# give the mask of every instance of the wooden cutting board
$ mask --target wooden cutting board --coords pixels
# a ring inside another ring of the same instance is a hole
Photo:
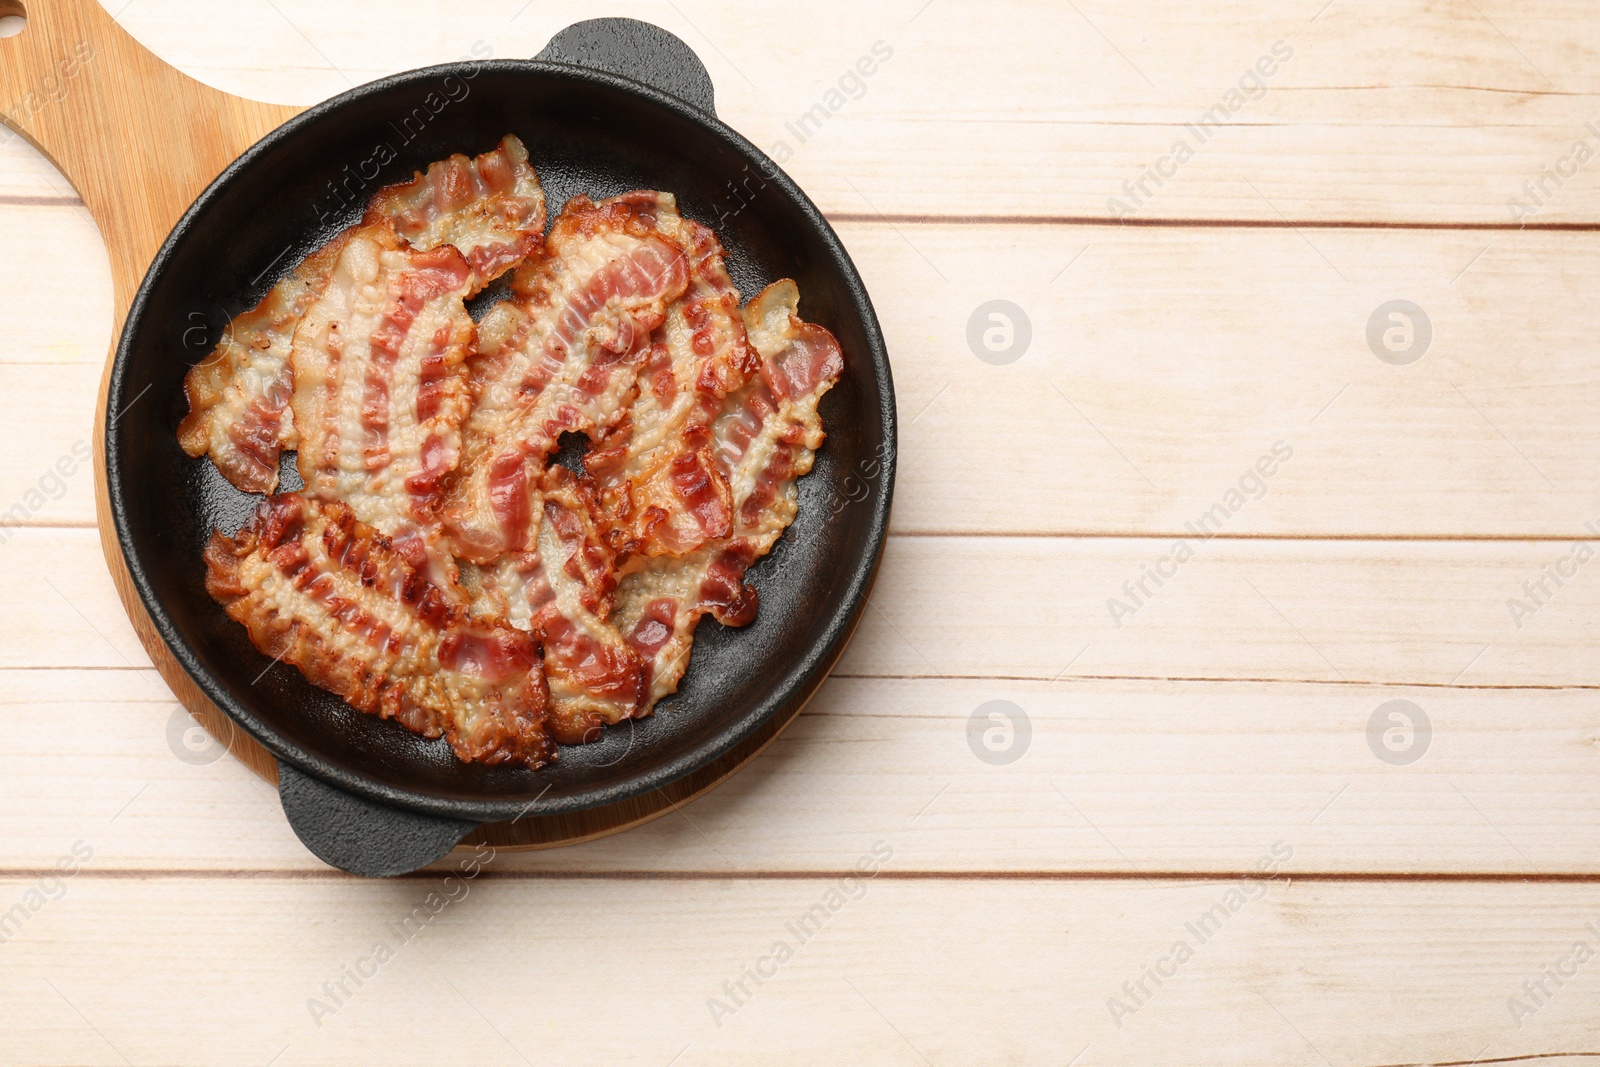
[[[114,293],[112,356],[134,297],[157,251],[186,209],[223,170],[263,136],[305,109],[248,100],[206,86],[160,60],[124,31],[95,0],[0,0],[0,17],[19,14],[27,19],[21,34],[0,40],[0,117],[44,154],[74,186],[97,224],[108,249]],[[716,786],[754,757],[799,714],[799,707],[776,719],[724,758],[666,788],[628,801],[567,816],[535,817],[485,826],[465,840],[509,848],[551,848],[609,835],[661,816]],[[97,522],[104,556],[122,603],[148,655],[177,698],[208,731],[256,773],[276,784],[276,758],[229,720],[178,664],[153,626],[133,584],[114,531],[105,480],[104,447],[111,356],[107,359],[97,399],[94,436]]]

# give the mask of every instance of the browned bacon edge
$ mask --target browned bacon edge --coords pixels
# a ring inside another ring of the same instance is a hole
[[[827,329],[798,318],[799,290],[788,278],[768,286],[744,310],[745,325],[760,358],[760,376],[726,398],[717,425],[719,462],[734,489],[735,516],[732,537],[709,542],[680,563],[676,576],[661,571],[673,561],[654,558],[626,578],[615,623],[646,661],[651,703],[676,689],[690,654],[694,627],[702,615],[711,614],[724,626],[743,626],[754,620],[758,605],[757,591],[743,580],[750,566],[767,553],[795,516],[795,480],[809,472],[824,436],[816,406],[843,373],[843,358],[837,342]]]
[[[570,612],[554,597],[534,616],[534,630],[543,643],[553,697],[551,727],[558,740],[567,743],[585,743],[600,739],[602,726],[650,713],[645,701],[645,666],[641,657],[606,620],[612,611],[616,581],[615,556],[602,540],[592,518],[594,503],[586,488],[565,467],[551,467],[544,480],[544,524],[539,551],[556,556],[546,566],[561,570],[556,581],[576,588],[578,608]]]
[[[539,250],[544,240],[545,197],[522,143],[508,134],[495,149],[473,159],[459,153],[436,163],[410,181],[384,187],[375,194],[362,222],[333,238],[270,289],[256,307],[232,320],[211,355],[187,373],[184,386],[190,409],[179,427],[179,440],[186,453],[197,458],[209,453],[224,477],[243,491],[267,493],[277,489],[279,452],[298,444],[289,405],[293,385],[287,362],[292,335],[304,311],[322,292],[339,254],[352,233],[365,226],[392,224],[419,252],[454,243],[473,271],[470,296]],[[269,380],[246,392],[245,377],[253,367]]]
[[[480,324],[480,350],[471,367],[472,389],[478,402],[463,428],[463,457],[443,514],[457,556],[486,564],[504,552],[523,550],[528,517],[527,491],[563,432],[602,433],[620,417],[627,390],[632,390],[639,351],[687,284],[687,268],[675,238],[680,221],[671,196],[659,192],[636,191],[595,203],[580,194],[567,203],[553,228],[542,255],[517,271],[514,283],[516,299],[492,310]],[[627,249],[609,247],[605,239],[623,234],[637,242]],[[596,263],[594,244],[616,254]],[[589,271],[575,276],[575,265]]]
[[[415,550],[357,521],[348,504],[287,494],[269,498],[236,538],[215,533],[205,552],[208,590],[265,653],[286,660],[360,711],[392,719],[426,737],[445,737],[461,760],[541,766],[557,758],[555,744],[598,740],[604,725],[649,714],[658,698],[675,690],[691,651],[695,622],[706,613],[731,627],[754,619],[759,598],[744,576],[794,519],[794,481],[808,471],[823,436],[815,405],[844,369],[838,343],[826,329],[799,319],[794,282],[775,282],[742,310],[713,232],[677,216],[670,195],[640,191],[601,202],[575,196],[551,235],[554,245],[611,231],[661,239],[681,253],[665,304],[627,306],[633,282],[606,272],[556,302],[561,270],[546,257],[517,271],[516,307],[501,345],[522,344],[536,315],[550,316],[549,356],[521,392],[536,397],[565,357],[580,360],[582,375],[564,386],[553,414],[526,443],[492,439],[478,451],[488,475],[481,498],[494,514],[501,553],[463,569],[464,589]],[[363,225],[390,228],[416,247],[463,252],[473,291],[539,249],[545,201],[520,143],[511,137],[476,160],[457,155],[375,195]],[[273,382],[228,422],[227,389],[256,354],[279,348],[288,374],[287,336],[324,286],[355,226],[306,260],[251,312],[236,319],[212,359],[191,370],[185,384],[191,406],[179,436],[190,455],[212,454],[231,481],[258,492],[275,488],[278,447],[297,443],[288,414],[289,382]],[[625,396],[595,406],[620,370],[659,405],[648,416],[681,422],[640,473],[657,475],[652,503],[636,507],[631,481],[604,478],[608,464],[625,465],[632,424]],[[589,479],[544,466],[547,450],[565,428],[598,437]],[[472,367],[475,397],[503,365],[491,344]],[[505,576],[515,582],[530,633],[507,623]],[[619,572],[638,579],[642,568],[657,580],[629,590],[628,605],[613,612]],[[704,536],[661,536],[672,514],[694,517]],[[669,313],[686,325],[670,346],[660,325]],[[672,395],[686,388],[695,403],[671,409]]]
[[[593,525],[586,488],[565,467],[551,466],[536,487],[538,528],[529,551],[508,553],[487,568],[467,563],[461,567],[461,579],[477,613],[506,618],[514,625],[527,628],[543,644],[550,695],[549,723],[554,736],[563,743],[586,743],[600,739],[603,726],[646,714],[643,660],[606,619],[612,609],[616,580],[614,559]]]
[[[371,528],[357,522],[347,507],[338,503],[321,504],[292,493],[268,498],[235,539],[215,531],[205,552],[207,590],[246,631],[259,651],[297,666],[309,681],[339,696],[360,711],[393,720],[428,738],[444,737],[463,762],[518,763],[534,769],[556,759],[556,750],[545,728],[547,693],[538,649],[529,635],[494,620],[475,620],[445,597]]]
[[[354,507],[359,517],[392,537],[402,533],[396,522],[430,526],[441,495],[441,482],[459,460],[460,425],[471,407],[465,365],[476,332],[461,300],[471,269],[459,251],[449,244],[421,252],[399,241],[392,224],[384,221],[351,232],[350,240],[361,240],[386,253],[399,253],[405,265],[383,276],[385,295],[383,308],[369,336],[346,336],[340,320],[328,317],[319,303],[307,308],[296,334],[290,361],[296,383],[291,403],[302,437],[296,463],[309,495],[325,500],[342,499]],[[411,468],[396,468],[388,433],[392,421],[397,361],[420,314],[441,298],[452,313],[413,365],[408,361],[403,382],[416,388],[400,390],[411,401],[411,419],[426,436]],[[357,420],[362,433],[363,461],[360,473],[342,468],[342,434]],[[351,421],[346,385],[358,375],[362,386],[356,420]],[[387,496],[400,500],[393,515],[378,517]]]
[[[712,231],[690,220],[682,220],[690,277],[684,294],[668,311],[668,320],[656,332],[650,352],[638,374],[639,398],[628,415],[597,443],[584,462],[600,499],[605,538],[620,556],[685,555],[709,541],[731,534],[732,498],[728,480],[716,461],[711,427],[727,394],[746,383],[758,366],[739,309],[740,296],[724,266],[722,246]]]
[[[353,228],[343,232],[297,266],[293,272],[273,286],[255,308],[230,321],[214,351],[186,374],[184,385],[189,410],[178,429],[180,446],[195,459],[210,453],[220,472],[234,485],[247,492],[271,493],[277,486],[280,448],[295,446],[296,439],[288,407],[293,388],[288,354],[295,326],[326,283]],[[276,376],[266,389],[246,396],[241,378],[254,361],[278,364]],[[238,391],[236,411],[226,406],[230,389]]]
[[[521,140],[508,133],[495,148],[474,158],[458,153],[430,165],[425,173],[417,173],[411,181],[385,186],[374,195],[366,213],[366,222],[394,219],[400,236],[422,252],[446,243],[456,246],[472,268],[474,281],[469,297],[517,265],[542,247],[546,212],[545,196]]]
[[[759,352],[761,376],[778,401],[818,400],[839,378],[843,371],[842,351],[834,335],[822,326],[802,320],[797,313],[799,295],[796,283],[790,279],[782,279],[769,285],[746,306],[744,314],[751,341]]]

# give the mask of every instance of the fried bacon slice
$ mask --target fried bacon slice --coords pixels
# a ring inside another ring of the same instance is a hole
[[[591,519],[592,504],[579,481],[563,467],[550,467],[537,489],[539,527],[531,550],[507,554],[488,567],[462,566],[462,583],[472,592],[474,610],[530,631],[543,644],[550,697],[549,726],[556,739],[567,744],[597,741],[603,725],[646,714],[643,659],[608,622],[615,588],[615,561]]]
[[[654,557],[620,580],[611,622],[645,662],[647,707],[676,691],[690,658],[696,626],[703,615],[712,614],[721,624],[738,627],[753,622],[758,602],[754,589],[743,584],[744,573],[757,557],[747,541],[711,542],[686,558]]]
[[[495,620],[476,620],[447,599],[383,537],[339,503],[320,503],[293,493],[268,498],[236,538],[215,531],[205,553],[208,592],[246,629],[261,652],[295,665],[311,682],[341,697],[358,710],[386,718],[428,738],[444,737],[462,761],[540,767],[556,758],[556,749],[543,724],[548,700],[537,647],[529,635]]]
[[[629,556],[687,555],[707,542],[731,535],[732,493],[715,453],[712,426],[729,392],[749,381],[758,367],[739,308],[740,297],[723,263],[724,250],[709,228],[684,220],[690,280],[683,297],[670,306],[639,374],[637,395],[626,416],[585,457],[585,467],[597,487],[608,540],[616,551]]]
[[[210,356],[190,370],[184,383],[190,409],[179,429],[180,444],[190,456],[210,455],[222,475],[247,492],[271,492],[277,488],[279,451],[297,447],[297,437],[289,408],[292,385],[289,362],[293,333],[306,310],[321,294],[345,243],[371,226],[392,222],[399,237],[420,252],[454,246],[470,264],[470,296],[539,249],[546,217],[544,194],[521,141],[509,134],[496,149],[472,159],[460,154],[434,164],[411,181],[383,188],[376,194],[361,224],[337,236],[274,286],[255,308],[233,319]]]
[[[649,705],[675,691],[687,665],[697,622],[707,613],[729,627],[749,624],[758,606],[757,592],[743,581],[747,569],[770,550],[797,512],[796,480],[811,470],[815,451],[825,440],[817,405],[842,374],[843,358],[837,342],[825,328],[802,321],[797,315],[798,291],[793,281],[783,280],[768,287],[745,308],[743,316],[748,336],[759,357],[759,376],[726,397],[712,428],[719,467],[731,487],[733,507],[732,536],[707,542],[686,558],[649,557],[619,581],[611,621],[646,661]]]
[[[809,471],[824,437],[817,405],[843,372],[842,351],[828,330],[799,319],[796,283],[777,281],[743,308],[714,232],[679,216],[671,194],[640,190],[598,202],[574,196],[544,239],[545,198],[522,143],[508,135],[491,153],[452,156],[375,195],[363,219],[305,260],[229,328],[209,359],[189,372],[180,442],[191,456],[209,455],[233,484],[256,493],[276,490],[280,450],[295,447],[305,491],[269,497],[237,537],[215,533],[206,551],[207,588],[263,652],[285,660],[357,708],[450,743],[461,760],[541,766],[556,758],[556,744],[596,741],[606,725],[645,716],[681,683],[701,617],[740,627],[753,621],[759,600],[745,573],[776,544],[797,513],[797,479]],[[474,325],[464,302],[514,267],[513,295]],[[585,434],[593,444],[580,477],[549,460],[564,432]]]
[[[743,311],[750,341],[759,354],[760,379],[727,399],[714,431],[721,460],[728,471],[736,504],[735,533],[756,545],[757,556],[764,555],[796,516],[797,504],[795,480],[811,470],[815,452],[825,438],[817,406],[843,373],[843,354],[835,337],[824,327],[801,320],[797,312],[799,295],[796,283],[786,278],[766,287]]]
[[[563,432],[602,433],[620,419],[636,385],[636,360],[667,311],[688,285],[686,259],[680,246],[682,223],[670,194],[640,190],[596,203],[581,195],[568,202],[551,230],[543,254],[516,272],[514,300],[495,306],[480,325],[478,354],[472,365],[473,410],[464,430],[464,458],[444,514],[455,554],[474,563],[489,563],[504,552],[527,548],[530,483]]]
[[[322,294],[307,308],[295,333],[291,356],[294,386],[292,404],[299,439],[297,463],[308,496],[347,503],[358,519],[390,537],[433,526],[443,476],[454,468],[460,453],[460,427],[471,404],[465,366],[475,328],[463,302],[473,274],[465,258],[450,244],[423,253],[401,243],[388,222],[354,231],[344,243]]]
[[[298,265],[292,273],[273,286],[254,309],[234,318],[211,354],[187,373],[184,386],[190,409],[178,428],[180,445],[193,458],[209,454],[221,473],[235,486],[248,492],[270,492],[277,488],[279,451],[298,444],[288,407],[292,391],[289,355],[294,331],[307,307],[317,298],[326,283],[345,239],[343,234]]]
[[[399,236],[416,249],[425,251],[448,245],[458,249],[472,269],[471,296],[540,249],[546,217],[545,196],[522,142],[508,134],[493,151],[472,158],[460,153],[430,165],[425,174],[417,174],[411,182],[384,187],[374,197],[366,214],[366,222],[394,219]]]

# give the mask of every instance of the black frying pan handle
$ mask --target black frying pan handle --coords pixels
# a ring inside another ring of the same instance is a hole
[[[630,78],[676,97],[709,114],[715,114],[713,84],[702,62],[692,49],[675,35],[650,23],[628,18],[608,17],[578,22],[558,32],[535,58],[587,67]]]
[[[445,856],[477,823],[420,814],[370,802],[309,776],[279,760],[279,789],[285,815],[298,837],[315,856],[337,869],[367,877],[386,877],[412,872]]]

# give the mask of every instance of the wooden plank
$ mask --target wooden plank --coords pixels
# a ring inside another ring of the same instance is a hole
[[[470,56],[476,43],[502,57],[531,57],[564,24],[601,15],[627,15],[655,22],[678,34],[702,56],[716,84],[719,111],[733,126],[776,155],[826,211],[857,214],[1108,217],[1112,197],[1133,203],[1124,185],[1146,181],[1138,218],[1512,223],[1507,201],[1570,155],[1575,140],[1600,141],[1584,124],[1600,118],[1594,71],[1600,58],[1600,27],[1582,0],[1453,4],[1354,2],[1122,4],[1107,0],[1057,5],[1016,0],[983,6],[904,0],[886,6],[831,1],[785,11],[720,1],[486,5],[406,2],[323,5],[297,0],[224,11],[198,0],[130,6],[120,19],[146,46],[206,83],[260,99],[308,104],[385,73]],[[1554,186],[1533,221],[1593,224],[1600,219],[1600,176],[1591,165]],[[1293,54],[1247,98],[1227,96],[1279,43]],[[848,75],[879,41],[893,55],[858,86]],[[1220,104],[1239,106],[1202,140],[1200,117]],[[1157,164],[1173,175],[1158,187],[1143,175]],[[1194,155],[1175,165],[1172,147],[1182,139]]]
[[[1600,522],[1600,453],[1588,446],[1600,397],[1589,324],[1600,317],[1600,267],[1590,234],[1317,231],[1311,247],[1295,231],[848,225],[841,231],[873,290],[893,354],[902,419],[902,466],[893,521],[901,532],[1181,533],[1248,477],[1253,498],[1225,520],[1228,535],[1405,536],[1585,536],[1585,522]],[[109,336],[109,281],[99,240],[82,207],[0,207],[0,223],[22,251],[1,266],[0,419],[20,429],[0,461],[0,520],[89,429],[93,389]],[[1375,309],[1394,297],[1412,300],[1429,315],[1434,339],[1421,361],[1404,367],[1382,362],[1367,345],[1366,329]],[[968,345],[968,319],[991,297],[1015,302],[1031,320],[1032,344],[1015,363],[987,364]],[[57,497],[47,492],[21,521],[87,523],[94,519],[90,480],[78,477]],[[1250,469],[1280,441],[1294,458],[1258,487]],[[1529,314],[1555,300],[1560,313]]]
[[[102,368],[95,362],[74,362],[64,350],[61,362],[49,358],[33,364],[0,363],[0,417],[16,445],[0,451],[0,541],[11,535],[12,527],[67,523],[86,525],[93,523],[94,505],[92,458],[94,399]]]
[[[1242,485],[1251,500],[1229,500],[1224,532],[1254,535],[1569,535],[1600,514],[1600,470],[1586,446],[1600,390],[1593,377],[1594,345],[1585,328],[1597,286],[1588,282],[1591,235],[1319,231],[1310,240],[1291,230],[1165,230],[850,226],[844,234],[882,308],[901,401],[903,474],[897,487],[896,528],[908,532],[1182,532]],[[1420,361],[1400,367],[1377,358],[1366,337],[1375,310],[1399,297],[1422,307],[1433,336]],[[972,320],[991,298],[1017,304],[1031,322],[1032,344],[1014,363],[990,366],[969,343]],[[1268,480],[1251,471],[1278,447]],[[1559,300],[1562,314],[1527,314]],[[953,281],[942,284],[925,257]]]
[[[0,547],[0,618],[20,621],[7,629],[8,649],[0,649],[0,666],[73,666],[115,668],[151,666],[117,597],[100,548],[98,533],[92,529],[20,529],[0,530],[7,540]]]
[[[0,206],[25,206],[33,202],[78,202],[78,195],[63,175],[23,137],[5,129],[0,129]]]
[[[1326,885],[1279,879],[1249,883],[895,881],[898,848],[884,839],[889,855],[876,879],[834,880],[527,880],[496,878],[493,856],[478,876],[394,881],[96,877],[91,861],[6,944],[0,988],[10,1008],[0,1023],[0,1057],[7,1063],[273,1062],[277,1064],[499,1062],[980,1064],[984,1063],[1365,1065],[1549,1056],[1593,1067],[1592,958],[1517,1026],[1507,1003],[1547,967],[1571,968],[1575,943],[1597,946],[1592,887],[1553,885]],[[1135,1003],[1122,986],[1143,980],[1150,995],[1114,1021],[1107,1002]],[[20,901],[36,882],[0,880],[0,902]],[[595,1025],[596,990],[607,990],[604,1025]],[[1159,987],[1142,971],[1157,964],[1170,972]],[[789,928],[818,907],[803,939]],[[857,854],[870,858],[875,838],[863,836]],[[1203,938],[1189,929],[1210,913]],[[765,970],[759,986],[743,970]]]
[[[1523,542],[1348,542],[1216,541],[1191,544],[1195,556],[1181,563],[1173,542],[1137,538],[1098,540],[951,538],[893,539],[873,607],[839,669],[845,673],[960,676],[1201,678],[1484,685],[1590,685],[1600,680],[1589,651],[1597,639],[1592,586],[1577,578],[1559,589],[1542,572],[1572,555],[1570,545]],[[1527,599],[1524,582],[1546,581],[1543,607]],[[1163,570],[1170,574],[1159,587],[1147,574]],[[1514,619],[1509,603],[1514,596],[1524,608]]]
[[[6,227],[8,254],[0,264],[0,281],[5,299],[0,304],[0,325],[5,329],[5,342],[0,351],[0,366],[34,366],[46,368],[40,376],[46,380],[60,367],[76,364],[102,366],[110,340],[111,283],[105,246],[85,207],[67,202],[16,204],[0,200],[0,225]],[[83,401],[75,382],[73,388],[57,387],[59,402]],[[8,398],[29,387],[16,380],[5,391]],[[92,384],[86,403],[92,409]]]
[[[110,340],[111,284],[106,249],[86,209],[79,204],[7,202],[8,179],[38,172],[17,167],[18,157],[39,159],[32,149],[14,141],[0,150],[0,226],[7,235],[8,254],[0,259],[0,378],[0,421],[8,430],[9,447],[0,452],[0,526],[68,522],[93,523],[94,495],[89,459],[92,445],[95,397]]]
[[[1600,695],[1592,691],[1492,690],[1162,682],[834,679],[782,738],[739,775],[683,811],[601,842],[543,853],[508,854],[499,868],[551,874],[823,872],[848,869],[864,835],[894,839],[897,871],[1037,874],[1249,872],[1264,841],[1280,836],[1295,843],[1297,873],[1593,874],[1600,839],[1594,734],[1600,726]],[[0,752],[0,839],[6,840],[5,871],[48,868],[66,840],[92,839],[97,870],[323,870],[287,828],[274,790],[197,733],[153,671],[0,671],[0,716],[10,743]],[[1395,726],[1378,707],[1407,699],[1427,716],[1429,729],[1386,760],[1367,733],[1375,713],[1382,731]]]
[[[1486,686],[1600,686],[1600,667],[1591,651],[1600,640],[1600,586],[1589,576],[1593,561],[1577,564],[1570,544],[1542,542],[1213,541],[1197,545],[1193,559],[1175,565],[1171,541],[1149,539],[949,538],[891,537],[875,595],[839,672],[868,676],[1069,678],[1101,677]],[[0,549],[0,617],[26,619],[0,648],[0,667],[122,667],[147,665],[105,572],[95,530],[19,529]],[[1177,571],[1160,589],[1143,575],[1157,565]],[[1579,567],[1559,588],[1545,569]],[[1133,598],[1123,587],[1142,580],[1150,597]],[[1541,581],[1546,592],[1536,604],[1524,584]]]

